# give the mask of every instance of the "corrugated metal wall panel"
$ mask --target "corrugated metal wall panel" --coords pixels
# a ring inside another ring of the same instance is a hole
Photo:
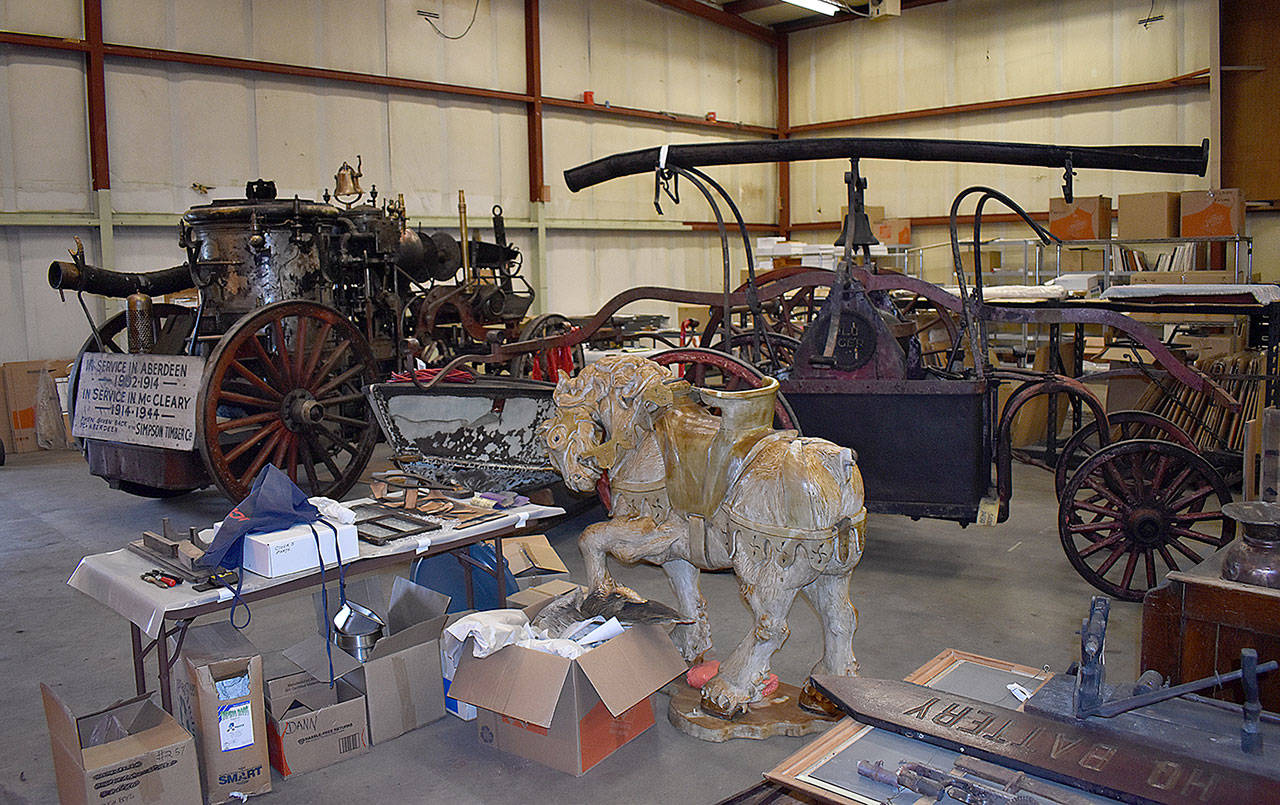
[[[391,180],[387,187],[391,192],[404,193],[410,215],[457,215],[457,189],[466,190],[469,213],[486,215],[493,204],[501,203],[508,217],[525,217],[529,214],[526,130],[523,106],[453,98],[439,99],[393,94],[389,108],[391,152]]]
[[[0,5],[0,30],[19,31],[26,33],[79,38],[83,31],[81,10],[82,4],[81,0],[5,0]]]
[[[1149,7],[1143,2],[1036,4],[982,0],[963,4],[947,3],[914,9],[896,20],[821,28],[793,35],[791,43],[792,125],[804,123],[1164,79],[1209,66],[1211,0],[1181,0],[1162,10],[1166,19],[1144,28],[1136,23]],[[1195,143],[1210,133],[1208,89],[1189,89],[917,119],[821,131],[817,136],[886,136],[979,139],[1076,144]],[[945,215],[956,192],[978,182],[998,187],[1031,210],[1046,210],[1049,197],[1060,195],[1061,171],[1012,167],[892,164],[867,161],[862,168],[870,183],[868,199],[894,216]],[[792,221],[835,220],[845,199],[841,165],[836,162],[792,167]],[[1150,190],[1172,190],[1205,186],[1198,177],[1082,171],[1076,182],[1077,193],[1113,195]]]
[[[542,5],[543,91],[550,96],[578,100],[586,90],[593,91],[596,102],[667,111],[698,116],[714,111],[720,119],[773,126],[776,106],[773,47],[719,26],[692,22],[687,15],[641,0],[592,4],[584,0],[565,0]]]
[[[7,117],[0,125],[6,127],[11,159],[9,168],[0,173],[0,196],[9,210],[87,210],[89,206],[89,174],[84,92],[83,58],[74,54],[55,54],[25,50],[4,55],[3,86],[0,91],[7,95]]]
[[[385,32],[387,47],[387,72],[397,76],[520,92],[525,90],[523,4],[510,0],[495,2],[481,0],[474,25],[464,38],[456,41],[441,37],[416,13],[418,9],[440,11],[441,17],[436,23],[444,33],[453,36],[460,34],[466,29],[475,0],[435,0],[425,3],[406,0],[386,0]]]
[[[87,329],[74,295],[68,295],[65,303],[48,287],[46,277],[50,261],[66,254],[66,249],[73,245],[68,231],[48,228],[17,227],[0,230],[0,253],[9,268],[4,287],[15,292],[0,302],[0,361],[25,360],[34,358],[74,356],[86,337]],[[95,240],[82,231],[81,236],[87,251],[96,248]]]
[[[704,233],[634,232],[555,232],[548,236],[548,288],[553,310],[569,315],[593,314],[606,301],[619,292],[640,285],[664,285],[697,290],[720,290],[722,277],[719,238]],[[672,326],[676,326],[676,305],[649,301],[636,303],[623,309],[622,313],[654,313],[670,316]],[[741,248],[735,250],[737,266],[741,264]]]

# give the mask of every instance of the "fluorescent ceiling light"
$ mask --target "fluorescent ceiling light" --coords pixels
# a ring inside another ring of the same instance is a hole
[[[841,10],[841,6],[828,0],[783,0],[786,2],[813,11],[828,15],[834,15],[836,11]]]

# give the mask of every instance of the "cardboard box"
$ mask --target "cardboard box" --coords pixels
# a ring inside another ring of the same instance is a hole
[[[1152,192],[1133,194],[1123,194],[1118,197],[1117,239],[1121,240],[1167,238],[1177,238],[1180,231],[1180,194],[1175,192]]]
[[[1067,248],[1062,250],[1062,264],[1061,271],[1083,271],[1090,272],[1103,270],[1105,255],[1103,249],[1075,248]]]
[[[1049,231],[1054,235],[1064,240],[1093,240],[1110,238],[1111,232],[1112,209],[1111,198],[1102,196],[1076,196],[1073,203],[1067,203],[1064,198],[1055,198],[1050,200],[1049,217]]]
[[[1002,265],[1002,253],[994,250],[983,250],[982,255],[982,264],[984,273],[994,270],[999,270]],[[974,269],[973,248],[961,246],[960,255],[962,267],[966,274],[971,276]]]
[[[677,320],[674,325],[678,329],[685,320],[691,319],[695,321],[694,333],[697,334],[701,332],[710,321],[710,310],[708,306],[679,305],[677,308]]]
[[[347,582],[347,598],[370,608],[381,617],[386,625],[384,636],[375,643],[367,660],[363,663],[336,647],[332,653],[334,676],[347,681],[365,696],[369,741],[372,745],[388,740],[443,717],[445,713],[439,649],[440,633],[446,622],[449,597],[398,576],[390,580],[390,588],[384,578],[364,578]],[[313,595],[320,633],[285,651],[285,657],[309,671],[307,658],[325,656],[325,626],[341,606],[336,593],[328,596],[329,611],[327,615],[319,592]],[[322,676],[327,681],[327,658]]]
[[[1185,191],[1181,193],[1180,204],[1181,219],[1180,230],[1181,237],[1206,237],[1235,235],[1244,233],[1244,198],[1241,189],[1230,188],[1204,191]]]
[[[520,589],[542,584],[554,578],[567,580],[569,573],[568,569],[549,542],[545,535],[531,535],[522,537],[507,538],[502,541],[502,550],[509,569],[515,578]]]
[[[214,805],[238,800],[233,794],[255,795],[269,792],[271,787],[265,718],[265,703],[261,656],[255,647],[225,620],[189,629],[183,641],[173,677],[177,689],[176,704],[178,719],[194,736],[199,757],[205,802]]]
[[[316,656],[305,670],[291,662],[282,660],[278,669],[266,672],[267,737],[271,766],[284,777],[315,770],[368,752],[369,746],[365,697],[346,681],[339,678],[331,688],[327,680],[327,659]]]
[[[201,802],[199,773],[193,737],[177,721],[144,695],[83,716],[78,716],[43,682],[41,690],[50,738],[58,796],[62,803],[109,805],[132,803],[164,805]]]
[[[1106,389],[1105,410],[1109,413],[1122,410],[1133,410],[1138,408],[1140,400],[1152,384],[1146,377],[1114,377],[1107,380]],[[1115,345],[1107,347],[1093,359],[1100,363],[1106,363],[1110,371],[1132,368],[1135,353],[1143,365],[1151,366],[1155,364],[1154,358],[1148,350],[1137,347]]]
[[[339,553],[343,562],[359,558],[357,527],[353,524],[343,524],[326,520],[333,528],[319,523],[315,524],[315,534],[308,524],[299,524],[287,529],[267,533],[247,535],[244,540],[243,561],[245,569],[269,578],[297,572],[317,569],[319,565],[315,537],[319,536],[320,556],[326,565],[336,564]]]
[[[54,378],[67,377],[72,359],[45,360],[5,363],[0,369],[3,381],[9,439],[5,447],[15,453],[35,452],[38,448],[36,433],[36,404],[40,375],[47,369]]]
[[[547,581],[545,575],[532,579],[537,583],[523,587],[516,593],[507,596],[507,603],[509,607],[527,608],[528,612],[535,612],[548,601],[565,593],[579,589],[579,585],[572,583],[566,578],[555,577]],[[448,694],[450,690],[457,666],[451,663],[445,653],[445,641],[441,640],[441,661],[443,688],[445,695],[445,708],[448,713],[465,721],[475,720],[478,711],[474,705],[459,701]],[[467,610],[451,614],[448,619],[446,627],[461,618],[476,610]]]
[[[873,233],[883,246],[911,246],[911,220],[907,218],[892,218],[874,222],[872,226]]]
[[[655,723],[650,696],[687,667],[664,630],[654,625],[640,624],[572,660],[512,644],[486,657],[477,659],[465,646],[450,692],[459,700],[479,707],[477,729],[480,742],[577,776],[583,774]],[[549,598],[525,609],[533,615]]]

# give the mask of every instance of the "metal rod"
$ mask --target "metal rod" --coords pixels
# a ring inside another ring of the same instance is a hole
[[[1110,717],[1158,702],[1174,698],[1206,688],[1230,683],[1241,679],[1244,672],[1240,669],[1223,674],[1218,674],[1167,688],[1163,688],[1152,692],[1105,703],[1095,711],[1082,713],[1082,715],[1097,715],[1105,718]],[[1257,666],[1256,671],[1257,675],[1273,671],[1280,667],[1280,663],[1274,660]]]

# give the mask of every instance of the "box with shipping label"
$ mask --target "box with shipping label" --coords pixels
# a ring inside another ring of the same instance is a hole
[[[1123,240],[1174,238],[1180,235],[1180,194],[1175,192],[1149,192],[1133,194],[1123,194],[1118,197],[1117,238]]]
[[[567,580],[569,573],[568,568],[560,558],[544,534],[502,539],[502,551],[509,570],[515,578],[520,589],[525,589],[555,579]]]
[[[889,246],[909,246],[911,242],[911,220],[907,218],[890,218],[873,223],[872,228],[873,233],[882,245]]]
[[[369,741],[372,745],[388,740],[445,716],[439,645],[440,633],[446,621],[449,597],[398,576],[389,580],[377,577],[346,582],[347,599],[373,610],[385,623],[383,636],[374,643],[363,663],[335,646],[332,654],[334,677],[344,679],[365,696]],[[328,659],[325,652],[326,628],[341,606],[338,594],[328,594],[328,614],[320,592],[313,594],[319,634],[283,652],[286,658],[328,682]],[[322,674],[317,666],[320,657],[326,657]]]
[[[318,568],[317,541],[320,547],[320,554],[326,566],[334,565],[340,556],[343,563],[358,558],[359,553],[357,527],[353,524],[345,524],[326,519],[311,525],[303,523],[278,531],[247,535],[244,539],[243,555],[244,569],[269,578]]]
[[[175,702],[178,719],[194,736],[200,764],[205,802],[209,805],[237,801],[242,797],[265,793],[271,790],[265,716],[265,702],[261,656],[257,649],[226,620],[188,629],[182,642],[174,675],[177,695]]]
[[[1110,238],[1112,214],[1111,198],[1102,196],[1076,196],[1071,204],[1063,198],[1050,199],[1049,216],[1049,229],[1050,233],[1064,240],[1093,240]]]
[[[114,805],[125,803],[168,805],[172,803],[201,803],[201,792],[195,745],[192,736],[147,696],[140,696],[79,717],[43,682],[40,686],[49,731],[59,800],[63,803]]]
[[[1230,188],[1202,191],[1185,191],[1181,193],[1180,204],[1181,217],[1180,232],[1181,237],[1211,237],[1236,235],[1244,233],[1244,197],[1241,189]]]
[[[0,370],[2,374],[6,409],[6,421],[9,439],[5,446],[16,453],[33,452],[38,449],[36,426],[36,410],[40,377],[47,370],[55,380],[68,376],[71,358],[4,363]]]
[[[573,660],[512,644],[484,658],[474,657],[467,640],[450,691],[458,700],[478,707],[477,728],[480,742],[574,775],[583,774],[655,723],[650,696],[687,667],[665,631],[653,624],[638,624]],[[526,614],[535,614],[550,598],[525,608]]]
[[[271,766],[284,777],[323,768],[337,762],[368,753],[369,747],[365,697],[345,680],[339,679],[331,687],[327,679],[327,662],[324,657],[313,656],[306,670],[291,662],[277,671],[268,671],[266,684],[267,706],[267,736]]]

